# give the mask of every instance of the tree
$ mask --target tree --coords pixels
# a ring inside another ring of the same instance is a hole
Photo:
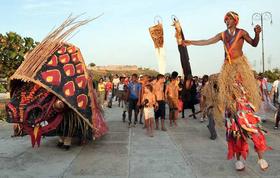
[[[14,32],[9,32],[5,34],[7,35],[0,34],[0,78],[7,78],[11,76],[16,70],[20,65],[24,59],[24,55],[35,47],[37,43],[31,38],[30,37],[26,37],[22,38],[21,36]]]
[[[270,70],[266,71],[263,73],[259,73],[259,75],[261,75],[267,78],[269,82],[272,82],[278,79],[280,75],[280,70],[277,68],[273,69],[272,71]]]
[[[91,67],[95,67],[97,65],[94,63],[90,63],[89,66]]]

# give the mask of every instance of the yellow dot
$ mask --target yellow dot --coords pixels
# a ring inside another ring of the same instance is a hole
[[[52,82],[53,81],[53,77],[52,76],[48,76],[46,79],[47,82]]]
[[[70,90],[68,89],[66,90],[65,91],[65,95],[68,96],[70,95]]]
[[[83,101],[82,101],[78,103],[78,107],[80,107],[80,109],[83,105]]]

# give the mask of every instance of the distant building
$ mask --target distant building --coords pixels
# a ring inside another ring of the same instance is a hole
[[[137,71],[138,69],[139,68],[135,65],[108,65],[106,66],[96,66],[92,67],[88,66],[88,69],[92,70],[103,71]]]

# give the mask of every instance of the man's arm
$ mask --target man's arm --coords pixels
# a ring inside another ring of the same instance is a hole
[[[128,101],[130,94],[130,90],[129,83],[126,88],[126,100]]]
[[[167,84],[165,92],[165,99],[169,98],[167,96],[167,95],[169,91],[169,86]]]
[[[139,86],[138,91],[138,100],[137,105],[140,106],[143,95],[142,94],[142,90],[144,89],[143,85],[138,83],[138,88]]]
[[[220,32],[219,34],[218,34],[215,36],[209,39],[205,40],[187,40],[183,41],[183,45],[185,46],[194,45],[201,46],[208,45],[216,43],[220,40],[222,40],[222,37]]]
[[[256,25],[254,29],[255,33],[255,36],[253,40],[249,35],[247,31],[244,31],[244,33],[243,37],[247,43],[251,44],[254,48],[255,47],[258,45],[259,41],[259,35],[262,30],[260,26],[258,25]]]

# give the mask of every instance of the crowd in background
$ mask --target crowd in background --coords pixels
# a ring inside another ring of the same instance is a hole
[[[103,109],[112,107],[112,102],[116,101],[119,107],[123,108],[122,119],[125,123],[128,115],[128,126],[133,128],[137,123],[145,125],[143,127],[148,129],[148,135],[153,136],[154,121],[155,123],[155,128],[159,130],[159,120],[161,120],[161,130],[166,131],[165,122],[164,121],[166,116],[165,109],[166,103],[169,108],[169,118],[170,126],[177,126],[176,120],[181,112],[181,118],[185,118],[185,109],[190,109],[193,113],[188,116],[197,119],[196,115],[200,112],[202,112],[201,122],[207,121],[207,114],[204,114],[203,109],[203,98],[201,94],[202,89],[208,82],[209,77],[205,74],[202,78],[189,76],[184,77],[178,76],[178,72],[174,72],[170,75],[160,75],[156,76],[140,75],[134,74],[130,76],[121,76],[117,75],[101,78],[94,84],[97,92],[99,103]],[[280,95],[279,97],[280,84],[279,82],[280,78],[271,84],[261,75],[256,76],[263,102],[258,114],[262,119],[264,123],[267,119],[266,112],[270,110],[275,111],[275,129],[278,129],[280,118],[279,111]],[[216,135],[213,129],[215,125],[214,120],[209,120],[208,128],[212,127],[211,135],[210,139],[215,139]],[[135,120],[132,122],[132,113]],[[199,108],[198,112],[195,108]]]

